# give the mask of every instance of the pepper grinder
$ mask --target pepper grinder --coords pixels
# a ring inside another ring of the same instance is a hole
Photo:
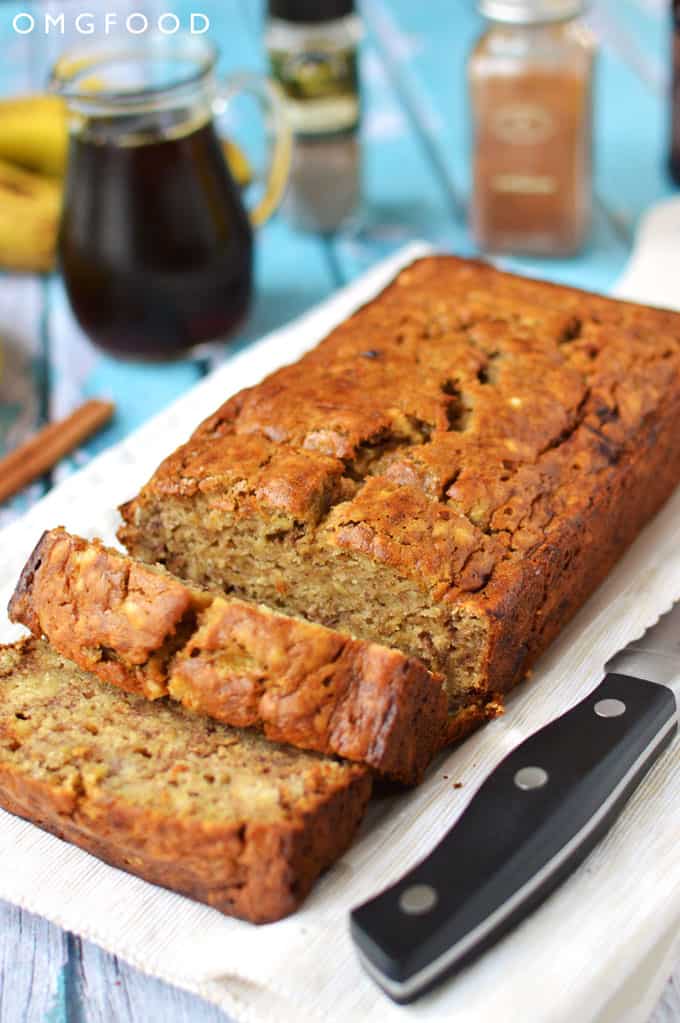
[[[295,228],[315,232],[331,232],[337,229],[357,211],[361,194],[360,142],[359,137],[360,109],[358,63],[358,46],[361,36],[361,22],[355,11],[355,0],[269,0],[265,36],[271,71],[284,92],[286,109],[294,135],[294,143],[288,189],[282,205],[283,214]]]

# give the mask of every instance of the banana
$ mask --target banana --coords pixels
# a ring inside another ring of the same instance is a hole
[[[244,152],[234,143],[227,139],[222,139],[222,148],[232,175],[237,185],[242,188],[246,187],[252,182],[253,178],[252,168]]]
[[[59,181],[35,174],[0,160],[0,267],[12,270],[44,272],[54,267],[56,242],[62,197],[62,187]]]
[[[45,95],[35,95],[4,100],[0,101],[0,159],[12,162],[29,170],[57,177],[63,175],[66,163],[67,141],[66,108],[63,100],[59,96]]]
[[[0,159],[12,162],[29,170],[56,177],[63,176],[65,170],[67,153],[67,124],[65,103],[60,97],[49,95],[36,95],[0,101]],[[237,183],[243,187],[252,181],[252,172],[248,161],[241,149],[229,140],[223,140],[223,148],[232,173]],[[100,83],[92,82],[91,86],[95,92]]]

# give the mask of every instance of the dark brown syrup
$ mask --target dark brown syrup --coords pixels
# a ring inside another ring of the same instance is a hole
[[[119,118],[114,122],[102,121],[71,141],[64,212],[60,234],[60,258],[70,304],[81,327],[97,346],[127,358],[173,358],[201,342],[223,338],[244,318],[251,296],[253,248],[252,230],[238,191],[224,159],[220,142],[211,121],[176,137],[154,137],[141,122],[122,126]]]

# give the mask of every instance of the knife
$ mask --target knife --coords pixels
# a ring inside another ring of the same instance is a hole
[[[395,1002],[408,1003],[472,961],[536,908],[584,859],[614,823],[631,795],[677,732],[680,691],[680,606],[679,602],[657,624],[615,656],[605,667],[606,677],[586,699],[524,741],[501,762],[476,792],[466,810],[426,859],[395,884],[351,912],[351,933],[364,968]]]

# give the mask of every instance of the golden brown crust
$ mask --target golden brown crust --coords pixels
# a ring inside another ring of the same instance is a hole
[[[259,606],[232,599],[217,598],[199,618],[199,628],[172,662],[169,692],[186,706],[237,726],[262,726],[270,739],[364,763],[396,779],[409,783],[418,781],[441,744],[448,711],[441,681],[429,674],[420,661],[372,643],[361,642],[314,624],[275,614]]]
[[[141,565],[96,541],[88,542],[58,528],[44,533],[25,566],[8,608],[10,620],[24,624],[37,636],[46,635],[55,648],[82,668],[127,691],[140,692],[152,699],[165,694],[167,667],[174,637],[182,638],[184,624],[194,622],[198,611],[210,603],[209,595],[174,578],[166,572]]]
[[[680,478],[680,450],[676,424],[680,415],[680,390],[659,413],[641,425],[638,446],[617,458],[616,473],[608,473],[601,483],[559,528],[559,543],[555,530],[548,528],[546,540],[523,565],[523,571],[511,578],[509,572],[500,572],[487,594],[487,606],[493,623],[487,672],[490,678],[503,680],[505,690],[522,679],[527,671],[603,580],[627,548],[674,490]]]
[[[479,668],[470,674],[470,706],[515,684],[602,578],[680,480],[680,437],[675,426],[680,405],[680,315],[498,272],[488,265],[440,256],[419,260],[400,274],[380,296],[349,318],[303,359],[231,399],[164,462],[138,497],[122,509],[125,523],[119,534],[131,551],[192,572],[191,558],[175,550],[165,524],[168,507],[187,508],[198,501],[216,540],[241,519],[271,547],[284,535],[315,572],[333,571],[342,564],[379,566],[385,586],[407,580],[433,612],[463,612],[486,624]],[[288,497],[286,469],[292,456],[308,459],[315,465],[314,487],[295,487],[295,502]],[[303,584],[280,562],[281,606],[301,610],[294,591]],[[251,586],[243,569],[232,585],[261,600],[266,581]],[[401,648],[426,656],[405,637]],[[459,695],[466,676],[454,680]]]
[[[418,781],[441,745],[448,713],[442,685],[418,660],[376,644],[359,641],[323,627],[275,613],[264,607],[206,593],[158,569],[137,563],[96,541],[89,542],[57,529],[44,535],[30,558],[10,603],[10,619],[25,624],[37,636],[45,635],[53,647],[79,665],[120,688],[154,698],[169,694],[188,708],[237,727],[261,727],[270,739],[360,762],[407,784]]]
[[[485,692],[480,700],[471,700],[459,709],[450,714],[444,737],[444,745],[450,745],[460,742],[482,725],[504,713],[504,706],[502,694]]]
[[[74,813],[64,813],[60,792],[0,764],[0,807],[79,847],[107,863],[150,882],[178,892],[227,914],[257,924],[273,922],[293,913],[306,898],[319,874],[339,859],[351,843],[369,797],[370,779],[366,775],[354,778],[349,786],[333,793],[316,813],[308,814],[291,825],[243,825],[204,830],[198,826],[170,822],[145,808],[142,812],[119,801],[96,803],[80,800]]]
[[[333,776],[325,769],[325,761],[310,762],[310,754],[298,753],[307,794],[273,821],[243,818],[234,821],[202,820],[196,814],[178,815],[136,802],[134,795],[113,794],[84,772],[93,764],[92,735],[82,728],[83,759],[71,758],[77,772],[74,778],[47,780],[36,758],[13,763],[13,755],[25,734],[14,735],[14,716],[0,700],[0,804],[5,809],[137,876],[187,895],[225,913],[258,923],[274,921],[294,911],[307,895],[317,877],[347,849],[358,826],[370,794],[370,773],[358,767],[335,765]],[[75,688],[84,685],[96,688],[101,683],[64,662],[55,669],[55,657],[43,643],[30,639],[11,647],[0,647],[0,681],[21,674],[26,678],[26,706],[31,709],[31,680],[45,669]],[[251,770],[269,772],[266,742],[250,756]],[[115,702],[128,699],[122,694],[114,694],[108,714],[115,714]],[[140,723],[138,741],[143,744],[147,734]],[[182,728],[182,718],[175,715],[174,728]]]

